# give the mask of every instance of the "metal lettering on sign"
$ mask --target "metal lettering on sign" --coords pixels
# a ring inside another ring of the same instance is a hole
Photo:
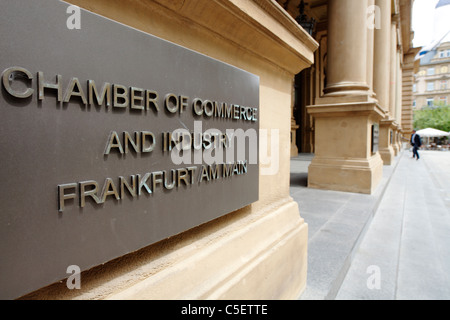
[[[2,180],[0,226],[0,299],[15,298],[67,277],[68,267],[75,265],[83,271],[210,221],[258,200],[259,77],[245,71],[83,10],[79,11],[82,20],[67,23],[69,4],[56,0],[1,1],[0,8],[0,70],[1,74],[0,119],[0,174]]]

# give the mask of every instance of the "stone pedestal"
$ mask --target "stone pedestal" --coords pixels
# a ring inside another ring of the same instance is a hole
[[[395,123],[393,119],[384,119],[380,121],[380,130],[379,151],[380,155],[383,161],[384,165],[391,165],[395,156],[395,152],[393,146],[393,131],[395,127]]]
[[[314,62],[314,52],[319,45],[274,1],[196,0],[154,0],[150,1],[130,0],[115,1],[101,0],[70,0],[69,2],[116,21],[175,43],[260,76],[260,102],[258,116],[262,138],[267,137],[269,163],[260,161],[259,198],[257,202],[212,221],[95,268],[87,274],[81,274],[83,290],[67,290],[57,287],[46,287],[34,295],[41,299],[166,299],[231,299],[244,300],[297,299],[306,286],[308,227],[300,215],[298,206],[289,195],[291,114],[292,96],[292,78]],[[190,79],[201,83],[202,79]]]
[[[383,163],[379,153],[372,153],[372,125],[377,124],[383,116],[384,113],[375,102],[348,102],[336,104],[327,104],[310,106],[307,111],[315,117],[316,133],[316,151],[308,172],[308,187],[331,190],[371,194],[381,180]]]
[[[394,143],[393,148],[394,146],[395,155],[398,156],[401,150],[400,135],[401,137],[401,128],[399,127],[398,126],[394,132]]]

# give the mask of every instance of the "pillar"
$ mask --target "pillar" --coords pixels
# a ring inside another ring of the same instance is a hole
[[[403,63],[402,54],[402,47],[399,45],[397,48],[397,58],[398,64],[397,62],[396,79],[396,113],[395,117],[398,125],[397,130],[397,134],[395,144],[396,142],[396,147],[398,154],[402,148],[401,144],[402,126],[402,67]]]
[[[295,102],[295,88],[294,79],[293,81],[292,87],[291,110],[291,124],[290,143],[291,157],[295,157],[298,156],[298,148],[296,142],[296,132],[299,128],[299,126],[296,122],[294,114]]]
[[[420,49],[421,48],[410,48],[408,52],[403,56],[402,77],[402,127],[405,138],[409,139],[412,133],[413,127],[413,87],[415,79],[414,78],[414,71],[415,61],[414,59]]]
[[[366,28],[367,32],[367,51],[366,76],[366,80],[371,96],[375,98],[376,96],[373,85],[374,69],[374,46],[375,36],[374,31],[377,26],[377,19],[376,15],[379,14],[375,5],[375,0],[368,0],[368,7],[367,11],[373,14],[373,18],[374,26],[371,25]]]
[[[380,121],[379,152],[382,159],[385,165],[391,165],[394,157],[394,151],[390,137],[390,133],[394,128],[394,122],[389,115],[390,98],[391,48],[391,0],[376,0],[375,3],[379,11],[379,25],[374,31],[374,64],[377,66],[374,71],[373,87],[380,107],[386,112],[386,116]]]
[[[397,57],[397,28],[394,17],[391,24],[391,47],[390,52],[391,56],[390,73],[390,83],[389,106],[389,115],[391,118],[395,118],[396,112],[395,108],[396,104],[396,80],[397,62],[398,64]]]
[[[375,189],[382,177],[382,161],[378,152],[372,149],[372,126],[378,124],[384,113],[373,97],[370,86],[371,80],[369,63],[373,66],[371,50],[371,35],[368,31],[367,18],[369,0],[329,0],[328,5],[328,76],[327,86],[324,90],[324,97],[316,99],[316,104],[308,107],[308,112],[315,118],[315,156],[310,165],[308,175],[308,186],[314,188],[371,194]]]
[[[389,107],[389,117],[394,120],[393,124],[394,128],[393,127],[394,137],[392,146],[394,151],[394,155],[397,156],[399,151],[398,146],[396,142],[396,138],[398,133],[399,127],[396,116],[397,114],[396,106],[397,106],[397,70],[399,62],[398,59],[397,47],[398,43],[397,34],[397,25],[398,15],[392,15],[391,32],[391,54],[390,77],[390,84]]]
[[[331,96],[367,94],[369,89],[366,76],[367,68],[367,41],[366,20],[367,0],[361,0],[357,1],[351,0],[330,0],[328,6],[328,83],[324,93]]]

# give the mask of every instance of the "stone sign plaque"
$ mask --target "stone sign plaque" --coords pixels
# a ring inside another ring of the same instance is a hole
[[[53,0],[0,2],[0,58],[1,84],[0,109],[0,174],[2,182],[0,196],[0,257],[0,299],[15,298],[69,276],[66,268],[75,265],[85,270],[212,220],[258,200],[259,78],[250,73],[84,10],[80,10],[80,26],[70,27],[69,3]]]

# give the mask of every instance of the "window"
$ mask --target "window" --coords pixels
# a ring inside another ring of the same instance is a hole
[[[447,89],[447,80],[442,80],[440,83],[440,90],[444,90]]]
[[[450,49],[447,49],[446,54],[447,57],[450,57]]]
[[[429,75],[434,75],[435,73],[435,69],[433,68],[428,68],[427,73]]]
[[[434,82],[428,82],[427,85],[427,91],[434,91],[435,89]]]
[[[420,76],[425,76],[426,75],[426,71],[425,70],[421,70],[418,74]]]
[[[445,97],[441,97],[439,98],[439,102],[441,102],[443,106],[447,105],[447,97],[443,96]]]
[[[417,92],[417,84],[413,84],[413,92]]]
[[[427,106],[429,107],[433,107],[434,103],[434,99],[432,98],[428,98],[427,101]]]
[[[444,58],[445,56],[445,51],[443,50],[441,51],[439,51],[439,58]]]
[[[413,108],[417,107],[416,106],[416,100],[413,100]]]

